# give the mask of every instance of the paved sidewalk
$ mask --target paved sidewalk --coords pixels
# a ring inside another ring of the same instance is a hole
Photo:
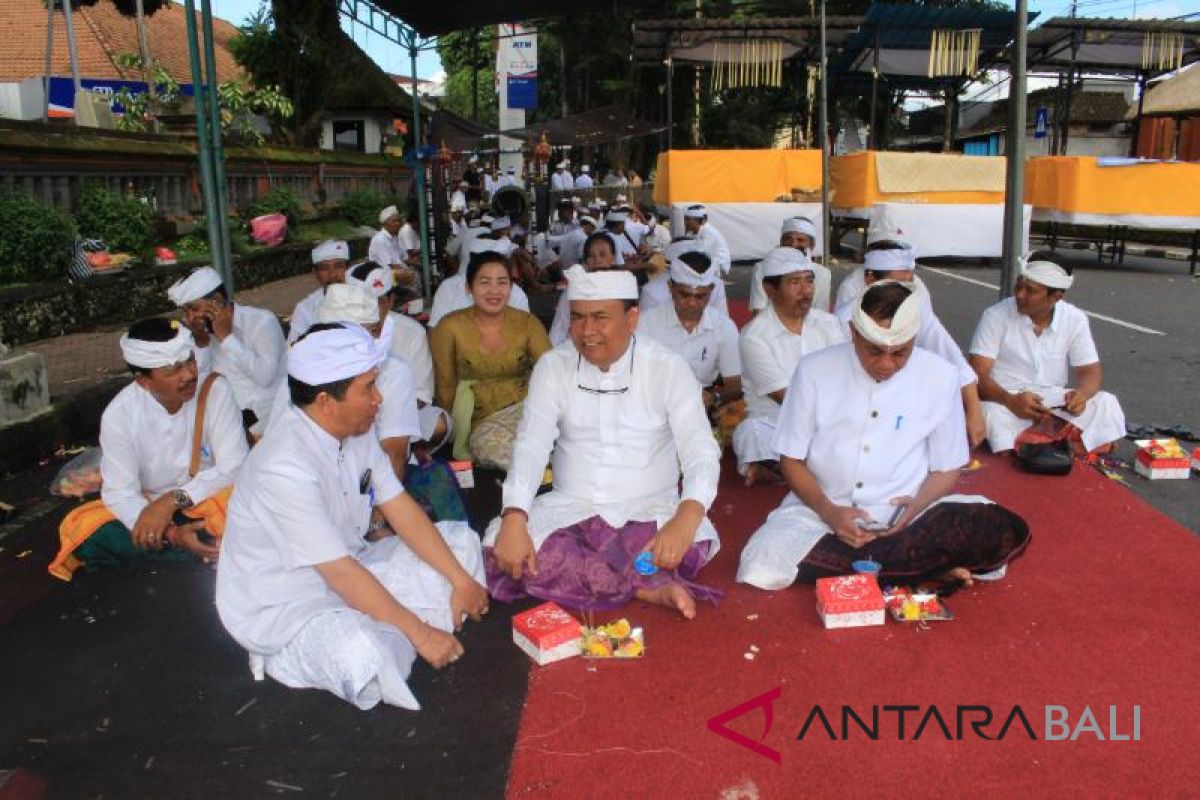
[[[127,372],[119,350],[119,339],[127,326],[121,325],[97,331],[67,335],[21,345],[16,349],[25,349],[42,354],[46,360],[51,397],[55,399],[81,392],[106,382]],[[267,308],[281,317],[289,316],[296,303],[314,288],[315,284],[310,274],[303,274],[237,293],[236,300],[241,303]]]

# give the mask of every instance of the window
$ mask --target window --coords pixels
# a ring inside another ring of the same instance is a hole
[[[338,150],[347,150],[359,152],[365,152],[364,122],[360,120],[336,120],[332,122],[333,140],[333,149]]]

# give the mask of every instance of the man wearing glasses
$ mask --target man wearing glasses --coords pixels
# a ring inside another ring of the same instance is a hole
[[[717,591],[694,582],[699,571],[719,550],[718,534],[705,514],[717,491],[720,452],[706,417],[699,384],[685,360],[652,341],[633,336],[638,323],[636,278],[628,271],[586,271],[578,265],[567,270],[571,342],[543,355],[534,368],[510,471],[503,487],[503,512],[489,527],[485,541],[489,591],[504,603],[526,594],[584,609],[616,608],[635,598],[676,609],[689,620],[696,614],[696,599],[717,599]],[[549,461],[553,469],[553,490],[534,499]]]

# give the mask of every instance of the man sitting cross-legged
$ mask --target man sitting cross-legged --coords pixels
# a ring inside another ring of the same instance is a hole
[[[920,298],[897,282],[878,282],[862,293],[852,319],[852,341],[802,358],[779,415],[776,442],[782,473],[791,491],[753,535],[741,554],[737,580],[765,589],[783,589],[796,581],[850,573],[855,560],[871,558],[882,565],[881,580],[906,583],[940,580],[969,584],[974,574],[994,575],[1026,547],[1031,536],[1023,519],[982,497],[951,494],[969,452],[955,368],[937,356],[913,345],[921,320]]]
[[[325,689],[365,710],[383,702],[414,710],[420,707],[405,682],[417,654],[437,668],[460,658],[464,649],[451,632],[459,628],[465,614],[477,620],[488,609],[478,537],[463,523],[440,523],[436,528],[403,489],[372,430],[381,400],[375,381],[390,344],[354,324],[317,323],[291,347],[288,357],[288,382],[293,405],[282,412],[249,457],[231,502],[216,584],[216,606],[224,626],[250,654],[251,670],[259,680],[265,672],[289,687]],[[378,508],[397,535],[365,542],[374,507]]]
[[[222,534],[229,491],[248,452],[240,413],[227,382],[216,374],[198,384],[193,336],[181,323],[158,317],[135,322],[120,340],[122,354],[135,379],[115,396],[102,415],[100,426],[102,498],[74,509],[60,525],[61,550],[49,569],[55,576],[69,581],[74,570],[85,562],[90,568],[127,563],[142,558],[195,559],[199,557],[215,558],[219,551],[212,537]]]
[[[1013,296],[985,309],[970,346],[970,363],[978,375],[988,441],[994,453],[1012,449],[1017,435],[1036,422],[1056,417],[1078,427],[1082,444],[1090,452],[1104,447],[1126,435],[1125,418],[1116,397],[1102,390],[1102,367],[1085,313],[1062,298],[1073,283],[1073,276],[1058,264],[1043,257],[1029,262],[1020,275]],[[1075,388],[1069,388],[1070,368],[1074,368]]]
[[[489,588],[494,598],[507,602],[526,594],[577,608],[616,608],[636,598],[677,609],[686,619],[695,616],[697,598],[717,599],[718,593],[694,582],[701,567],[717,553],[718,537],[706,513],[717,491],[720,452],[704,412],[699,385],[684,359],[652,341],[633,337],[638,320],[636,279],[629,271],[587,271],[577,265],[567,271],[571,319],[570,342],[544,354],[533,369],[511,468],[503,487],[503,510],[486,535]],[[659,571],[647,576],[634,571],[634,560],[647,550]],[[535,498],[549,459],[553,467],[553,491]]]

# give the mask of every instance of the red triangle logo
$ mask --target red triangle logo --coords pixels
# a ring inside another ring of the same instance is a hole
[[[706,724],[709,730],[755,753],[780,764],[782,759],[780,752],[761,743],[769,733],[773,722],[773,702],[781,696],[781,687],[777,687],[769,691],[723,712],[709,719]],[[760,707],[764,710],[764,727],[762,736],[756,741],[728,727],[727,723]]]

